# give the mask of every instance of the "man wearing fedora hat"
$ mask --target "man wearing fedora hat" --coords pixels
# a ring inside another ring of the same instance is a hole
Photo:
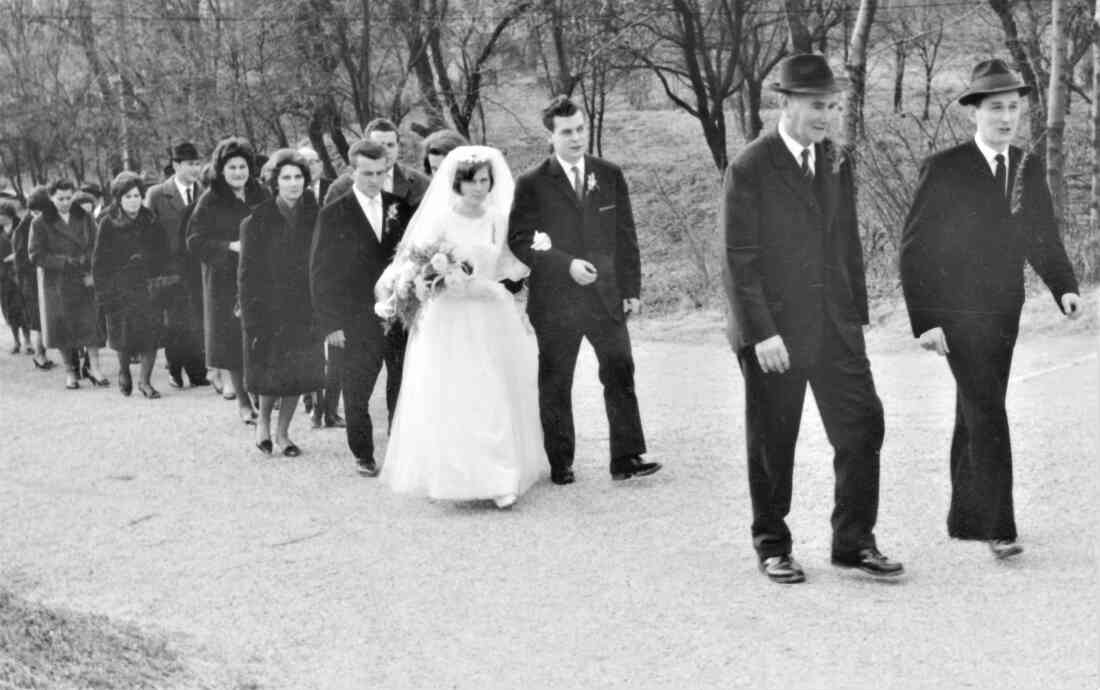
[[[165,351],[171,387],[182,388],[185,371],[192,386],[209,386],[202,347],[203,333],[200,263],[188,253],[185,240],[186,222],[201,192],[198,182],[203,162],[195,145],[184,141],[172,148],[173,175],[165,181],[149,188],[144,203],[155,215],[166,233],[172,272],[181,276],[181,283],[165,301],[166,320]]]
[[[807,384],[811,386],[834,453],[835,495],[831,557],[833,565],[858,569],[879,578],[902,575],[903,565],[887,558],[877,549],[873,531],[877,519],[879,484],[879,454],[884,434],[883,408],[876,393],[861,328],[868,323],[868,308],[851,165],[839,147],[825,137],[839,112],[839,93],[845,89],[821,55],[800,54],[779,62],[779,81],[771,86],[779,95],[783,112],[777,129],[752,142],[733,161],[726,172],[721,217],[726,247],[724,279],[729,305],[727,334],[745,379],[748,470],[753,513],[752,536],[762,572],[777,583],[803,582],[805,572],[791,556],[792,540],[785,518],[790,509],[794,453]]]
[[[1012,462],[1005,402],[1009,374],[1024,296],[1023,266],[1026,259],[1045,282],[1061,310],[1072,319],[1079,314],[1078,286],[1059,234],[1042,160],[1011,145],[1021,117],[1022,97],[1031,89],[999,59],[979,62],[958,102],[968,108],[976,129],[974,139],[932,155],[925,161],[903,233],[900,261],[902,284],[913,332],[922,347],[946,357],[957,386],[955,427],[950,452],[951,495],[947,532],[954,538],[986,541],[997,559],[1019,555],[1012,497]]]

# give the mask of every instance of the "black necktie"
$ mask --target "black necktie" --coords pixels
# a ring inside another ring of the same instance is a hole
[[[190,206],[192,202],[192,188],[188,187],[185,194],[185,206]]]
[[[579,166],[571,166],[572,176],[572,181],[578,201],[583,201],[583,195],[584,193],[582,180],[579,168]]]
[[[809,164],[810,149],[807,147],[802,150],[801,155],[802,164],[801,169],[803,177],[808,180],[812,180],[813,176],[813,171]]]
[[[999,188],[1003,195],[1007,196],[1007,174],[1004,155],[1000,154],[997,154],[994,159],[996,163],[995,174],[995,179]]]

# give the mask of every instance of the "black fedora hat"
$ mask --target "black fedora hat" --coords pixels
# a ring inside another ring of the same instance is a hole
[[[772,83],[770,89],[781,93],[800,94],[829,94],[845,90],[848,85],[847,79],[835,77],[824,56],[809,53],[793,55],[778,62],[779,81]]]
[[[981,100],[981,98],[988,95],[1016,91],[1022,96],[1030,92],[1032,88],[1027,84],[1000,59],[991,59],[979,63],[973,69],[969,86],[957,99],[961,105],[971,105]]]
[[[195,145],[189,142],[183,142],[172,148],[172,161],[183,161],[202,160]]]

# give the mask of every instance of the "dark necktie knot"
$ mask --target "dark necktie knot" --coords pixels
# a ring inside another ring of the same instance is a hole
[[[813,170],[809,163],[810,155],[810,150],[808,146],[801,151],[801,171],[803,176],[807,179],[812,179],[813,175]]]

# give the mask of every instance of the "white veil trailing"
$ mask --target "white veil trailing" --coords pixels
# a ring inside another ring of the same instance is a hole
[[[459,167],[469,163],[489,162],[493,183],[484,205],[491,218],[507,220],[513,201],[515,182],[502,153],[496,148],[485,146],[461,146],[448,153],[437,170],[421,203],[409,223],[398,251],[398,258],[406,246],[425,246],[437,240],[445,230],[461,197],[454,189],[454,179]],[[496,242],[505,242],[507,238],[496,238]]]

